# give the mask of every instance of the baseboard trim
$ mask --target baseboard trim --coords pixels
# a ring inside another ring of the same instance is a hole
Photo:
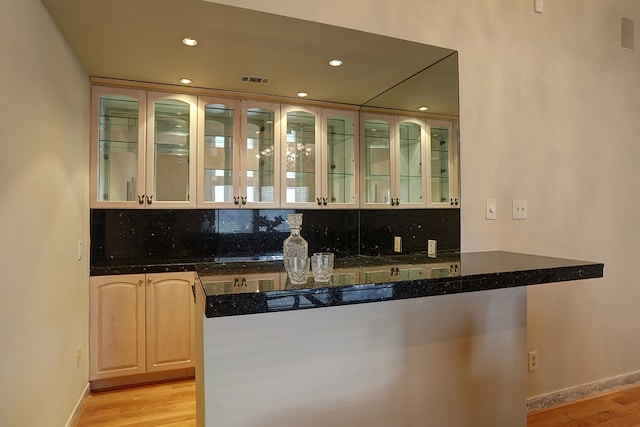
[[[85,402],[89,394],[90,385],[87,381],[87,383],[71,414],[66,423],[64,427],[74,427],[77,423],[79,419],[81,412],[84,407]]]
[[[640,384],[640,371],[634,372],[578,386],[565,389],[547,394],[537,396],[527,399],[527,412],[531,412],[545,409],[596,396],[605,393],[631,386]]]
[[[139,374],[121,377],[116,377],[90,381],[90,391],[95,392],[146,385],[178,380],[195,377],[195,367],[189,367],[168,371],[164,371]]]

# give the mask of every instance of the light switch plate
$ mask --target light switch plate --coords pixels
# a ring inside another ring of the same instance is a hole
[[[489,220],[496,220],[497,218],[497,209],[496,200],[494,199],[487,199],[486,202],[486,219]]]
[[[527,205],[527,200],[521,200],[523,199],[516,200],[514,199],[512,203],[513,209],[512,215],[512,219],[517,220],[522,220],[527,219],[528,212]]]

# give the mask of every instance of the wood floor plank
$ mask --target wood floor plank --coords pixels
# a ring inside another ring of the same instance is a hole
[[[93,393],[88,397],[76,427],[196,427],[195,390],[195,380],[187,380],[148,386],[112,391]],[[587,426],[610,427],[640,427],[640,385],[584,400],[552,408],[529,413],[527,419],[527,427],[578,427]]]
[[[76,427],[149,427],[153,426],[190,427],[195,426],[195,380],[187,380],[148,386],[144,386],[126,389],[92,393],[87,400]]]
[[[629,388],[560,406],[529,413],[527,417],[527,427],[571,427],[584,426],[619,427],[635,427],[640,426],[640,386]]]

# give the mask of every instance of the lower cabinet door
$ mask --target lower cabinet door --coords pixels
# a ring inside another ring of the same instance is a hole
[[[90,323],[89,327],[90,337],[90,380],[95,380],[137,374],[145,372],[145,274],[136,275],[100,276],[90,277]]]
[[[192,286],[194,282],[194,273],[189,271],[184,273],[171,273],[147,274],[146,279],[146,368],[147,372],[151,372],[190,367],[194,367],[194,298]]]
[[[194,363],[194,298],[192,288],[195,276],[193,272],[96,276],[90,278],[90,338],[90,380],[96,380],[193,367]]]

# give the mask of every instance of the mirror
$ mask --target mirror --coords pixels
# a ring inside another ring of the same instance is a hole
[[[424,106],[428,107],[427,112],[431,115],[436,115],[453,120],[457,120],[459,115],[458,68],[458,53],[453,51],[446,57],[437,62],[426,67],[405,80],[391,87],[364,104],[365,107],[411,111],[415,112],[419,107]]]

